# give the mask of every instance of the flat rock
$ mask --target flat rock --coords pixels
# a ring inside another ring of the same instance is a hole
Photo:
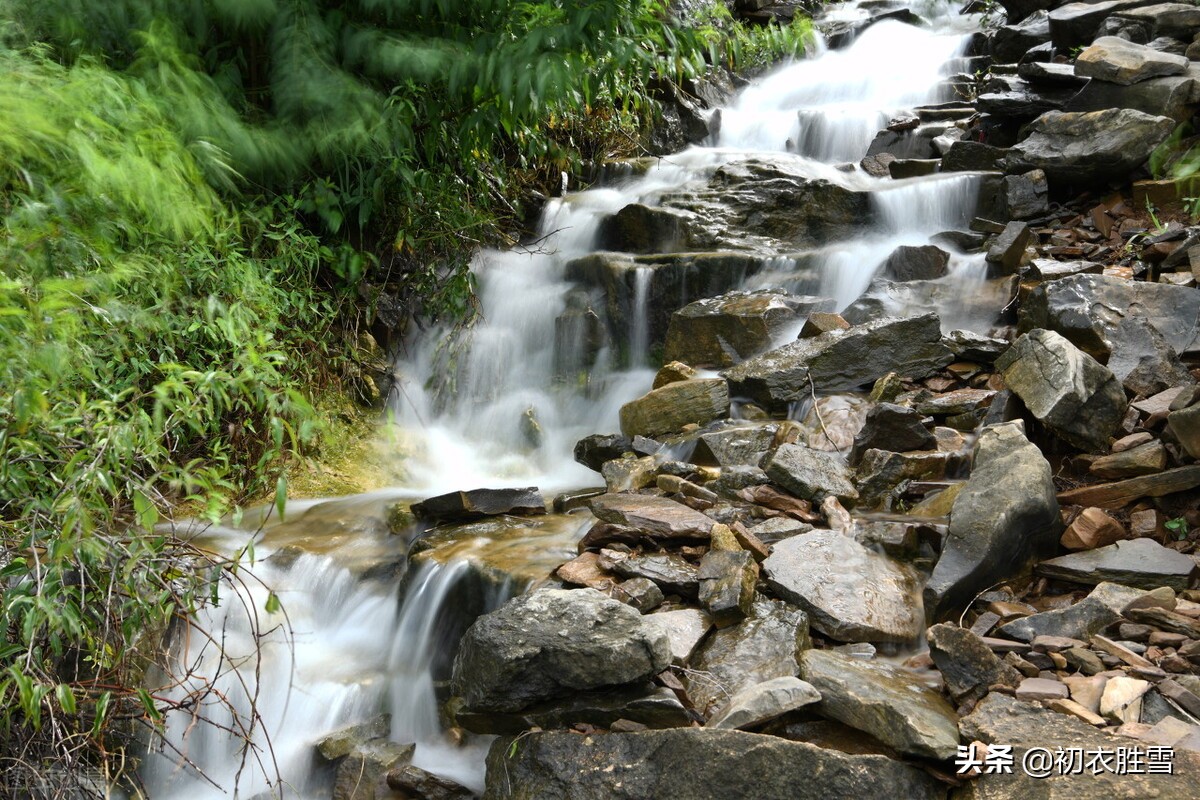
[[[774,445],[775,436],[778,429],[775,425],[749,427],[739,426],[702,434],[692,458],[694,463],[705,464],[712,462],[715,466],[728,467],[747,465],[759,467]]]
[[[922,770],[880,755],[854,755],[777,737],[744,732],[697,728],[657,731],[579,735],[567,732],[534,732],[513,740],[496,740],[488,754],[485,800],[521,800],[535,798],[570,798],[574,800],[645,800],[652,797],[676,800],[751,797],[761,800],[824,800],[831,797],[864,797],[882,793],[913,800],[944,800],[945,787]]]
[[[1117,84],[1130,85],[1150,78],[1181,74],[1186,70],[1189,63],[1187,58],[1166,53],[1113,36],[1105,36],[1097,39],[1077,56],[1075,63],[1075,74],[1082,77],[1095,79]]]
[[[695,599],[698,595],[699,579],[697,566],[676,553],[650,553],[642,555],[631,555],[605,550],[602,557],[603,563],[614,573],[624,578],[643,578],[651,580],[667,594],[675,594],[688,599]]]
[[[1167,452],[1161,441],[1155,440],[1132,448],[1098,458],[1091,463],[1088,472],[1101,478],[1113,479],[1155,474],[1163,471],[1167,464]],[[1111,541],[1099,541],[1106,537],[1100,536],[1091,547],[1102,546],[1123,537],[1115,535]]]
[[[706,727],[717,729],[744,729],[758,726],[789,712],[817,702],[821,699],[820,693],[810,684],[796,677],[784,676],[753,685],[740,691],[731,698],[728,704],[706,723]]]
[[[1112,326],[1109,333],[1110,355],[1106,365],[1122,383],[1128,392],[1146,397],[1152,396],[1173,387],[1195,385],[1195,380],[1174,349],[1162,334],[1147,321],[1137,317],[1129,317]]]
[[[654,729],[691,726],[693,718],[673,690],[650,683],[637,683],[618,687],[572,692],[569,696],[538,702],[519,711],[511,712],[478,711],[462,708],[455,710],[455,721],[462,727],[474,733],[486,735],[516,735],[532,728],[555,729],[568,728],[579,724],[607,727],[619,720],[626,720]]]
[[[590,504],[591,512],[601,521],[636,529],[648,537],[658,539],[687,538],[708,538],[715,520],[687,506],[665,497],[627,493],[610,493],[594,498]]]
[[[1050,466],[1039,449],[1025,438],[1018,423],[1007,423],[984,428],[975,447],[973,473],[957,494],[951,508],[949,528],[943,541],[942,552],[924,591],[925,612],[934,620],[943,619],[965,606],[979,591],[1023,572],[1031,562],[1056,552],[1062,526]]]
[[[663,358],[669,361],[677,360],[695,367],[727,367],[767,349],[784,327],[813,311],[832,311],[835,302],[827,298],[799,296],[775,290],[750,292],[737,292],[693,302],[673,313],[667,333]]]
[[[959,740],[956,713],[941,695],[901,669],[880,662],[866,661],[827,650],[810,650],[803,654],[800,674],[820,692],[821,698],[815,709],[819,714],[868,733],[902,753],[924,758],[947,759],[955,754]]]
[[[1120,619],[1120,614],[1098,599],[1089,597],[1067,607],[1036,613],[1007,622],[998,629],[999,634],[1030,643],[1041,636],[1067,637],[1086,640]]]
[[[411,510],[416,519],[430,521],[466,521],[503,514],[538,514],[546,512],[544,500],[536,486],[518,489],[478,489],[452,492],[427,499],[412,505]]]
[[[848,537],[832,531],[815,531],[778,542],[772,547],[771,556],[762,564],[767,581],[778,596],[798,605],[809,613],[814,627],[832,639],[850,642],[911,642],[918,637],[923,627],[923,614],[920,606],[918,578],[912,569],[864,547]],[[871,592],[862,591],[863,586],[871,586]]]
[[[728,386],[723,379],[698,379],[672,383],[650,391],[645,395],[622,406],[620,410],[620,423],[622,434],[631,437],[640,435],[651,437],[678,432],[687,424],[703,425],[714,420],[728,416],[730,406]]]
[[[1021,682],[1016,691],[1017,699],[1028,702],[1033,701],[1060,699],[1067,699],[1069,695],[1068,687],[1060,681],[1042,678],[1027,678]]]
[[[779,447],[765,464],[764,468],[771,481],[801,499],[819,502],[831,495],[844,503],[852,504],[858,496],[848,465],[840,454],[827,452],[796,444],[784,444]]]
[[[1107,581],[1143,589],[1152,589],[1165,586],[1180,591],[1188,588],[1197,570],[1196,562],[1189,557],[1149,539],[1136,539],[1085,552],[1076,553],[1040,562],[1036,569],[1037,574],[1050,578],[1085,584],[1096,584]]]
[[[1065,505],[1091,505],[1112,509],[1120,509],[1143,497],[1160,497],[1189,490],[1200,486],[1200,465],[1192,465],[1165,471],[1157,474],[1137,477],[1116,482],[1087,486],[1062,492],[1058,496],[1059,502]]]

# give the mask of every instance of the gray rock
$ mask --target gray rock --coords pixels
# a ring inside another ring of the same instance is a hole
[[[1187,69],[1189,62],[1187,58],[1165,53],[1112,36],[1105,36],[1097,39],[1079,54],[1075,62],[1075,73],[1080,76],[1125,85],[1131,85],[1151,78],[1181,74]]]
[[[1032,48],[1050,41],[1051,37],[1048,15],[1042,8],[1029,14],[1023,15],[1017,24],[1002,26],[994,32],[991,42],[991,52],[996,61],[1003,63],[1014,63],[1025,53]]]
[[[912,569],[864,547],[849,537],[833,531],[815,531],[778,542],[762,565],[767,581],[777,595],[799,606],[809,613],[814,627],[830,638],[845,642],[912,642],[919,636],[923,627],[918,578]],[[870,592],[863,592],[864,585],[872,588]]]
[[[828,496],[834,496],[844,503],[852,503],[858,497],[848,465],[840,454],[817,450],[799,444],[785,444],[777,448],[765,465],[764,469],[770,480],[799,498],[819,502]]]
[[[882,403],[872,407],[868,412],[865,423],[855,439],[850,462],[857,464],[867,450],[874,449],[901,452],[929,450],[936,448],[936,437],[923,424],[921,414],[911,408],[889,403]]]
[[[1051,468],[1039,449],[1024,437],[1019,423],[1007,423],[984,428],[975,447],[973,473],[954,499],[948,530],[943,540],[942,552],[924,591],[925,611],[934,620],[943,619],[965,606],[979,592],[1026,569],[1031,561],[1056,553],[1062,527]]]
[[[950,254],[938,247],[931,245],[924,246],[900,246],[889,255],[883,265],[882,273],[887,279],[899,281],[920,280],[930,280],[944,277],[948,271]]]
[[[390,770],[386,777],[387,787],[398,793],[403,797],[424,800],[471,800],[476,794],[469,789],[449,779],[431,773],[411,765],[407,765]]]
[[[940,480],[945,478],[952,454],[941,452],[922,452],[896,453],[879,450],[867,450],[859,465],[858,504],[861,509],[874,509],[887,506],[895,490],[906,482],[914,480]]]
[[[674,691],[647,683],[639,683],[621,687],[573,692],[567,697],[560,697],[540,702],[516,712],[477,711],[470,709],[458,709],[455,713],[455,722],[466,730],[483,735],[510,735],[519,734],[532,728],[554,729],[567,728],[580,724],[607,727],[622,719],[656,729],[691,726],[693,719]]]
[[[544,500],[536,486],[519,489],[479,489],[453,492],[427,499],[412,505],[411,510],[416,519],[435,522],[466,521],[504,514],[538,514],[546,512]]]
[[[1085,584],[1096,584],[1107,581],[1143,589],[1152,589],[1164,586],[1180,591],[1189,588],[1197,569],[1196,562],[1188,556],[1165,547],[1151,539],[1135,539],[1088,551],[1076,553],[1040,562],[1036,569],[1037,574],[1050,578]]]
[[[998,630],[1001,635],[1030,643],[1038,636],[1052,636],[1067,637],[1086,641],[1119,619],[1120,615],[1096,598],[1085,598],[1065,608],[1042,612],[1019,618],[1001,626]]]
[[[1002,163],[1008,152],[1007,148],[1001,148],[973,141],[961,140],[952,144],[942,159],[942,172],[977,171],[1002,171]]]
[[[930,627],[927,633],[930,655],[943,678],[950,694],[957,703],[973,702],[982,698],[992,685],[1000,684],[1015,687],[1021,682],[1021,675],[1011,666],[1001,660],[978,635],[967,629],[944,623]]]
[[[727,705],[716,714],[706,723],[706,727],[716,729],[744,729],[759,726],[784,714],[821,700],[821,695],[812,685],[798,678],[786,676],[773,679],[745,688],[732,697]]]
[[[1200,350],[1200,290],[1144,281],[1129,281],[1106,275],[1077,275],[1038,285],[1022,305],[1018,324],[1022,332],[1038,328],[1053,330],[1063,335],[1084,351],[1103,362],[1108,360],[1116,337],[1116,326],[1126,318],[1140,318],[1156,329],[1180,355]]]
[[[737,492],[748,487],[769,483],[769,479],[761,468],[754,466],[722,466],[720,478],[706,485],[720,496],[729,499],[737,499]]]
[[[751,612],[759,569],[750,552],[744,551],[711,550],[702,558],[699,569],[699,599],[711,615],[717,627],[726,627],[737,622]]]
[[[1041,170],[1033,170],[1025,174],[1006,176],[1003,181],[1004,203],[1007,216],[1016,220],[1030,219],[1046,214],[1049,209],[1048,191],[1049,187],[1045,172]]]
[[[777,426],[773,425],[751,427],[739,426],[702,434],[692,458],[695,463],[728,467],[744,465],[759,467],[767,454],[773,447]]]
[[[814,525],[786,517],[775,517],[752,527],[750,531],[757,538],[767,544],[772,544],[790,537],[813,531]]]
[[[684,216],[667,209],[650,207],[640,204],[631,204],[600,221],[597,231],[597,249],[637,253],[659,253],[677,250],[686,237],[685,230],[688,222]]]
[[[573,452],[574,460],[597,472],[601,470],[605,462],[614,459],[620,458],[624,453],[632,451],[632,442],[630,437],[617,434],[596,434],[585,437],[575,444]]]
[[[332,794],[333,800],[375,800],[377,788],[381,785],[390,770],[410,760],[415,749],[413,744],[400,744],[384,738],[377,738],[360,745],[340,760],[335,770]]]
[[[987,744],[1012,745],[1015,767],[1011,773],[986,774],[968,782],[954,793],[955,800],[1075,800],[1082,797],[1099,797],[1135,800],[1152,797],[1162,800],[1182,800],[1193,797],[1195,782],[1200,779],[1200,761],[1189,754],[1175,753],[1173,774],[1118,774],[1103,770],[1094,775],[1091,771],[1054,770],[1046,777],[1032,777],[1019,767],[1030,748],[1046,748],[1052,755],[1059,749],[1078,748],[1085,752],[1114,748],[1121,741],[1074,717],[994,692],[977,705],[974,711],[960,722],[960,730],[965,741],[979,740]]]
[[[602,522],[634,528],[652,538],[661,539],[684,538],[707,538],[715,521],[697,511],[666,497],[620,493],[602,495],[592,500],[590,506],[593,514]]]
[[[997,360],[996,366],[1003,376],[1007,387],[1020,397],[1033,416],[1051,428],[1058,437],[1083,450],[1093,452],[1107,451],[1111,436],[1123,420],[1127,407],[1124,389],[1112,372],[1057,333],[1049,330],[1034,330],[1019,337],[1008,351]]]
[[[686,608],[672,611],[662,611],[646,616],[645,620],[650,624],[657,626],[668,636],[672,655],[672,662],[677,665],[685,664],[690,658],[700,642],[713,626],[713,622],[707,613],[699,609]]]
[[[620,410],[620,425],[623,434],[630,437],[638,435],[650,437],[678,432],[687,424],[701,425],[728,416],[730,405],[728,387],[725,381],[719,378],[691,380],[668,384],[622,406]]]
[[[1150,115],[1169,118],[1177,124],[1181,124],[1190,118],[1200,100],[1200,66],[1192,65],[1182,74],[1148,79],[1129,86],[1095,80],[1090,81],[1064,105],[1063,110],[1070,112],[1090,112],[1108,109],[1129,109]]]
[[[912,800],[944,800],[945,787],[920,769],[880,755],[851,755],[805,743],[752,733],[698,728],[647,732],[580,735],[564,732],[535,732],[514,741],[502,739],[492,745],[487,761],[487,781],[483,800],[567,800],[642,800],[665,797],[674,800],[710,800],[714,798],[755,798],[759,800],[814,800],[835,797],[867,797],[883,793]]]
[[[592,589],[566,590],[543,589],[513,599],[502,607],[477,619],[464,635],[453,668],[452,689],[468,710],[514,712],[538,702],[586,690],[641,681],[669,666],[671,659],[669,639],[658,627],[647,624],[637,611]]]
[[[1032,232],[1026,223],[1014,221],[1008,223],[989,248],[986,257],[987,262],[995,266],[999,274],[1010,275],[1014,274],[1018,271],[1026,249],[1032,237]]]
[[[698,594],[699,579],[697,566],[675,553],[656,553],[615,557],[608,557],[609,551],[604,551],[604,566],[608,567],[611,571],[624,578],[644,578],[652,581],[667,594],[675,594],[688,599],[695,599]]]
[[[1079,187],[1101,185],[1111,180],[1124,180],[1131,171],[1143,164],[1158,145],[1164,142],[1176,125],[1170,117],[1154,116],[1130,109],[1107,109],[1093,112],[1047,112],[1031,123],[1029,136],[1011,149],[1007,159],[1007,172],[1024,173],[1034,169],[1042,169],[1052,183]]]
[[[1107,366],[1128,391],[1134,394],[1149,397],[1176,386],[1195,385],[1195,380],[1176,352],[1161,334],[1144,319],[1137,317],[1127,317],[1110,328],[1109,340],[1111,351]]]
[[[900,319],[886,318],[798,341],[768,352],[734,367],[725,373],[734,395],[748,397],[764,406],[782,408],[816,390],[823,393],[858,389],[891,372],[914,378],[926,377],[950,363],[954,356],[941,340],[940,323],[935,313]]]
[[[646,578],[637,577],[623,581],[612,588],[611,596],[621,601],[643,613],[650,611],[662,604],[664,600],[664,593],[654,582]]]
[[[1115,20],[1132,22],[1146,29],[1148,40],[1166,36],[1180,40],[1191,40],[1200,25],[1200,8],[1189,3],[1165,2],[1117,11],[1113,16]]]
[[[900,752],[908,755],[943,760],[955,755],[959,740],[958,717],[940,694],[909,674],[887,664],[856,659],[832,651],[811,650],[802,655],[801,674],[822,696],[815,710],[824,717],[838,721],[870,734]]]
[[[342,758],[374,739],[386,738],[390,733],[390,714],[382,714],[366,722],[349,725],[325,735],[317,744],[317,751],[324,760],[332,762]]]
[[[1097,3],[1079,2],[1069,3],[1053,9],[1048,14],[1051,39],[1055,48],[1060,52],[1068,52],[1073,48],[1091,43],[1104,20],[1114,12],[1145,5],[1147,0],[1106,0]]]
[[[831,311],[834,305],[833,299],[792,295],[786,292],[770,290],[753,292],[736,292],[691,303],[673,314],[667,332],[664,356],[665,361],[677,360],[695,367],[728,367],[766,349],[783,328],[813,311]]]
[[[1183,447],[1193,458],[1200,459],[1200,403],[1186,408],[1173,411],[1168,414],[1167,428],[1176,438]]]
[[[809,621],[805,613],[782,602],[760,600],[755,602],[750,616],[736,625],[716,631],[706,639],[692,659],[684,680],[688,695],[697,710],[706,715],[726,704],[731,697],[747,687],[778,677],[795,676],[799,673],[798,655],[810,646]]]

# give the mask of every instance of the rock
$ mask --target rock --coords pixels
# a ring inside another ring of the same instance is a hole
[[[564,583],[591,588],[607,593],[617,582],[612,575],[605,571],[599,563],[600,558],[595,552],[586,552],[559,566],[555,571],[555,575]]]
[[[536,486],[520,489],[480,489],[454,492],[427,499],[412,505],[411,510],[417,519],[436,522],[467,521],[502,514],[545,514],[545,501]]]
[[[675,553],[654,553],[643,555],[627,555],[608,550],[604,550],[599,558],[600,563],[615,573],[625,578],[645,578],[652,581],[662,589],[665,594],[675,594],[687,599],[696,599],[698,592],[699,581],[697,566]]]
[[[1038,637],[1051,636],[1085,640],[1117,621],[1121,615],[1099,599],[1091,596],[1064,608],[1032,614],[1011,621],[998,628],[998,634],[1031,643]]]
[[[787,325],[814,311],[832,311],[834,303],[832,299],[792,295],[785,292],[770,290],[753,292],[737,292],[693,302],[673,314],[667,333],[664,356],[668,360],[678,360],[695,367],[727,367],[765,350]]]
[[[868,733],[903,754],[941,760],[950,758],[956,753],[959,740],[956,714],[941,695],[902,670],[879,662],[862,661],[832,651],[810,650],[802,654],[801,675],[818,690],[821,698],[815,709],[819,714]]]
[[[809,613],[814,627],[830,638],[846,642],[912,642],[918,637],[923,627],[917,575],[911,568],[872,551],[843,535],[830,531],[815,531],[778,542],[762,566],[768,583],[778,596],[798,605]],[[862,591],[863,586],[871,586],[871,592]]]
[[[769,545],[790,537],[813,531],[813,525],[785,517],[777,517],[758,524],[750,529],[755,536]]]
[[[882,792],[913,800],[943,800],[945,788],[922,770],[879,755],[854,755],[777,737],[744,732],[699,728],[645,732],[578,735],[566,732],[535,732],[514,742],[501,739],[492,745],[487,761],[488,777],[484,800],[531,798],[571,798],[575,800],[644,800],[649,797],[685,800],[719,797],[752,797],[758,800],[814,800],[818,798],[871,796]]]
[[[613,434],[602,435],[597,434],[588,436],[580,440],[575,444],[573,453],[575,461],[588,467],[596,472],[600,471],[605,462],[613,459],[620,458],[623,454],[632,450],[632,438],[623,435]]]
[[[972,141],[960,140],[952,144],[942,159],[942,172],[975,171],[1001,171],[1003,160],[1007,154],[1007,149]]]
[[[1126,180],[1128,174],[1147,160],[1153,150],[1169,136],[1176,124],[1171,118],[1151,115],[1130,109],[1108,109],[1091,112],[1046,112],[1029,125],[1030,135],[1011,149],[1006,161],[1006,171],[1013,173],[1025,173],[1034,169],[1042,169],[1052,183],[1080,187],[1097,186],[1113,180]]]
[[[932,175],[937,173],[940,160],[935,158],[926,158],[924,159],[898,159],[891,161],[888,165],[889,176],[897,180]]]
[[[663,253],[677,250],[685,239],[688,222],[681,214],[667,209],[650,207],[640,204],[631,204],[602,220],[597,229],[597,249],[636,253]]]
[[[1167,454],[1162,442],[1155,440],[1139,446],[1095,459],[1089,468],[1089,472],[1102,478],[1112,479],[1159,473],[1165,469],[1167,462]],[[1102,544],[1112,544],[1111,540]]]
[[[874,449],[901,452],[930,450],[936,448],[936,437],[922,423],[923,416],[913,409],[890,403],[881,403],[874,406],[868,411],[865,422],[855,439],[850,459],[852,464],[857,464],[867,450]]]
[[[342,759],[336,767],[331,795],[334,800],[377,800],[377,790],[384,781],[387,773],[398,765],[411,759],[415,746],[411,744],[402,745],[382,738],[369,741],[356,748]]]
[[[453,668],[452,689],[470,711],[515,712],[540,701],[566,696],[574,692],[641,681],[669,666],[671,655],[669,639],[658,627],[646,623],[639,612],[592,589],[566,590],[543,589],[513,599],[502,607],[477,619],[464,635]]]
[[[887,506],[896,489],[907,481],[918,480],[940,480],[946,477],[951,454],[943,452],[925,452],[895,453],[878,450],[867,450],[859,466],[859,493],[858,506],[862,509],[874,509]]]
[[[1020,573],[1033,560],[1054,553],[1062,527],[1050,466],[1038,448],[1027,441],[1018,422],[984,427],[975,446],[973,473],[954,499],[941,555],[924,591],[926,613],[934,620],[943,619],[987,587]]]
[[[1147,0],[1107,0],[1095,3],[1077,2],[1060,5],[1050,11],[1048,15],[1051,40],[1057,51],[1065,53],[1076,47],[1089,44],[1106,18],[1115,12],[1143,5]]]
[[[1060,699],[1067,699],[1069,695],[1068,686],[1056,680],[1040,678],[1025,678],[1016,689],[1016,698],[1025,702]]]
[[[882,273],[886,278],[899,281],[918,280],[930,280],[944,277],[948,271],[950,254],[938,247],[931,245],[924,246],[901,246],[892,252],[883,264]]]
[[[1186,408],[1169,412],[1167,419],[1167,429],[1193,458],[1200,459],[1200,403]]]
[[[673,664],[680,665],[687,663],[700,642],[713,626],[713,622],[707,613],[698,609],[687,608],[671,611],[659,612],[649,615],[644,618],[647,623],[659,627],[667,636],[669,640]]]
[[[1143,28],[1146,32],[1147,40],[1163,37],[1169,37],[1179,40],[1190,40],[1200,25],[1200,8],[1188,3],[1166,2],[1119,10],[1113,14],[1112,19],[1122,22],[1130,22]]]
[[[701,425],[728,416],[730,406],[728,386],[723,379],[701,379],[669,384],[653,390],[645,395],[622,406],[620,410],[620,423],[622,434],[631,437],[638,435],[651,437],[677,432],[690,423]]]
[[[1058,500],[1065,505],[1091,505],[1113,509],[1121,508],[1143,497],[1159,497],[1190,490],[1200,485],[1200,464],[1168,470],[1154,475],[1142,476],[1112,483],[1088,486],[1059,493]]]
[[[462,708],[455,709],[455,722],[466,730],[483,735],[508,735],[519,734],[532,728],[557,729],[583,724],[608,728],[621,719],[653,729],[691,726],[693,718],[672,689],[648,683],[637,683],[613,688],[572,692],[569,697],[543,701],[516,712],[483,712]]]
[[[605,462],[600,469],[607,491],[612,492],[636,491],[654,485],[656,480],[660,463],[654,456],[648,456],[639,458],[633,453],[627,453],[619,458]]]
[[[731,427],[701,435],[693,456],[694,463],[731,467],[743,465],[758,467],[774,445],[774,441],[778,428],[773,425],[752,427]]]
[[[1009,389],[1019,396],[1033,415],[1049,427],[1063,440],[1086,451],[1107,451],[1112,434],[1124,418],[1127,406],[1123,388],[1109,370],[1075,346],[1060,334],[1045,330],[1034,330],[1017,338],[1013,346],[995,362]]]
[[[633,578],[617,584],[612,590],[611,596],[643,613],[650,611],[662,604],[664,600],[664,595],[661,589],[653,582],[645,578]]]
[[[955,800],[1016,800],[1035,797],[1047,800],[1073,800],[1084,797],[1102,797],[1129,800],[1152,797],[1162,800],[1183,800],[1194,794],[1192,784],[1200,770],[1200,761],[1176,753],[1173,774],[1141,772],[1117,775],[1114,771],[1068,770],[1050,769],[1045,777],[1033,777],[1019,767],[1029,749],[1046,748],[1052,755],[1059,749],[1077,748],[1085,752],[1101,750],[1110,751],[1121,741],[1076,718],[993,692],[977,705],[974,711],[960,722],[960,730],[965,741],[979,740],[984,743],[1011,746],[1016,767],[1010,772],[984,774],[955,792]]]
[[[1105,686],[1100,705],[1100,715],[1116,725],[1128,722],[1137,722],[1140,716],[1143,695],[1150,689],[1151,685],[1148,681],[1128,677],[1118,676],[1109,679]]]
[[[670,384],[695,379],[698,372],[690,366],[679,361],[670,361],[656,372],[652,389],[657,389]]]
[[[699,600],[709,612],[718,627],[726,627],[739,621],[751,612],[759,569],[750,552],[743,550],[734,551],[710,550],[701,561],[698,574],[699,580]]]
[[[1016,220],[1029,219],[1046,214],[1049,209],[1048,193],[1049,189],[1046,174],[1041,170],[1033,170],[1025,174],[1006,176],[1003,181],[1004,204],[1008,217]]]
[[[943,678],[951,696],[957,703],[970,703],[981,699],[988,691],[990,687],[997,684],[1015,687],[1020,683],[1021,676],[1014,668],[1000,660],[979,636],[969,630],[945,623],[931,626],[927,632],[930,655]]]
[[[807,318],[799,334],[799,338],[812,338],[831,331],[849,329],[851,325],[837,313],[813,312]]]
[[[1089,550],[1110,545],[1126,537],[1126,531],[1123,525],[1099,508],[1086,508],[1069,524],[1060,541],[1063,547],[1069,550]]]
[[[1085,584],[1096,584],[1107,581],[1143,589],[1152,589],[1164,586],[1180,591],[1188,588],[1197,568],[1196,562],[1189,557],[1149,539],[1138,539],[1118,543],[1091,551],[1076,553],[1040,562],[1036,569],[1037,574],[1049,578]]]
[[[592,513],[602,522],[634,528],[652,539],[707,538],[715,522],[705,515],[669,498],[646,495],[620,493],[602,495],[592,500],[590,506]]]
[[[318,741],[316,748],[319,755],[327,761],[334,762],[348,755],[372,740],[379,739],[386,739],[390,733],[390,724],[391,718],[389,714],[381,714],[366,722],[348,725],[326,735]]]
[[[1149,397],[1176,386],[1194,385],[1195,381],[1177,353],[1160,333],[1144,319],[1137,317],[1127,317],[1111,327],[1109,333],[1110,355],[1106,364],[1127,390],[1135,395]]]
[[[1029,266],[1026,275],[1031,279],[1039,281],[1051,281],[1085,273],[1098,274],[1102,272],[1104,266],[1097,262],[1083,261],[1059,261],[1051,259],[1034,259]]]
[[[1022,16],[1017,24],[1003,26],[996,30],[991,40],[991,49],[994,59],[1001,63],[1014,63],[1032,48],[1050,41],[1051,37],[1048,15],[1044,10],[1039,9],[1033,13]]]
[[[729,698],[746,688],[777,677],[796,677],[799,671],[799,654],[810,646],[808,617],[805,613],[782,602],[761,600],[755,602],[750,616],[736,625],[717,630],[705,640],[690,662],[691,670],[683,675],[688,696],[697,710],[705,715],[725,705]]]
[[[727,705],[706,723],[706,728],[721,729],[743,729],[756,727],[789,712],[819,701],[822,695],[810,684],[795,677],[785,676],[766,681],[743,689],[733,696]]]
[[[418,798],[422,800],[469,800],[476,796],[473,791],[453,781],[410,765],[388,771],[386,778],[387,786],[405,798]]]
[[[1097,39],[1079,54],[1075,62],[1075,75],[1125,85],[1129,85],[1155,77],[1181,74],[1187,69],[1189,62],[1187,58],[1166,53],[1113,36],[1105,36]]]
[[[1031,60],[1027,61],[1023,58],[1018,70],[1018,76],[1034,84],[1055,84],[1066,85],[1078,88],[1086,83],[1086,79],[1076,76],[1073,65],[1040,60]],[[1049,52],[1047,57],[1052,57],[1052,47]]]
[[[847,330],[833,331],[811,339],[803,339],[758,356],[728,370],[725,374],[735,395],[748,397],[765,406],[780,408],[811,393],[814,386],[824,393],[853,390],[866,385],[893,371],[912,378],[926,377],[952,362],[954,354],[942,343],[940,322],[934,313],[920,316],[900,319],[886,318],[855,326]]]
[[[827,496],[833,496],[846,503],[852,503],[858,496],[848,466],[839,454],[816,450],[803,445],[785,444],[779,446],[763,467],[771,481],[801,499],[819,502]]]

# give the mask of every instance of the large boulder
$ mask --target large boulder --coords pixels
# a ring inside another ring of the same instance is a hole
[[[1154,116],[1130,109],[1108,109],[1094,112],[1047,112],[1029,125],[1030,136],[1010,149],[1005,168],[1013,174],[1042,168],[1052,183],[1070,186],[1097,186],[1112,180],[1127,180],[1130,172],[1145,163],[1155,148],[1168,138],[1176,124],[1170,117]]]
[[[1125,85],[1130,85],[1155,77],[1181,74],[1187,69],[1189,62],[1186,57],[1178,56],[1111,36],[1106,36],[1097,39],[1079,54],[1075,63],[1075,75]]]
[[[1098,80],[1091,80],[1062,107],[1065,112],[1093,112],[1108,109],[1130,109],[1154,116],[1168,117],[1177,124],[1182,124],[1189,119],[1200,101],[1200,66],[1192,65],[1182,74],[1148,78],[1135,84],[1129,85]]]
[[[940,321],[935,313],[905,318],[886,318],[800,340],[768,352],[740,364],[725,373],[732,393],[773,408],[782,408],[814,391],[825,393],[858,389],[891,372],[914,378],[926,377],[951,363],[954,354],[942,341]]]
[[[944,800],[945,786],[920,769],[880,755],[853,755],[783,738],[745,732],[698,728],[580,736],[569,732],[534,732],[514,740],[500,739],[493,744],[487,759],[487,778],[484,800],[566,800],[645,800],[650,797],[677,800],[710,800],[714,798],[755,798],[759,800],[824,800],[828,798],[870,797],[882,794],[914,800]]]
[[[1117,11],[1111,19],[1120,23],[1131,23],[1145,30],[1147,42],[1161,37],[1169,37],[1186,41],[1191,39],[1200,28],[1200,7],[1190,3],[1170,2],[1163,2]]]
[[[1094,38],[1105,19],[1115,12],[1149,4],[1149,0],[1103,0],[1099,2],[1075,2],[1062,5],[1049,11],[1048,17],[1051,40],[1056,50],[1060,52],[1068,52],[1073,48],[1089,44]]]
[[[768,583],[776,595],[803,608],[810,616],[813,627],[832,639],[849,642],[912,642],[918,638],[923,628],[924,617],[920,605],[920,586],[915,570],[867,548],[850,538],[834,531],[815,531],[785,539],[775,544],[762,566]]]
[[[942,278],[948,273],[950,254],[935,245],[913,246],[904,245],[899,247],[891,253],[883,264],[882,273],[886,279],[898,281],[927,280]]]
[[[641,436],[653,437],[678,432],[687,424],[701,425],[728,416],[730,404],[728,387],[725,380],[717,378],[690,380],[668,384],[622,406],[620,410],[620,426],[623,434],[628,437]]]
[[[691,303],[673,314],[667,333],[664,355],[666,361],[679,361],[695,367],[728,367],[769,347],[773,339],[788,325],[811,312],[832,310],[835,301],[824,298],[792,295],[786,292],[772,291],[736,292]]]
[[[972,475],[955,497],[941,555],[924,589],[925,612],[934,620],[942,620],[961,609],[979,592],[1028,568],[1033,561],[1056,553],[1062,526],[1051,468],[1039,449],[1025,438],[1019,423],[1007,423],[983,429],[976,445]]]
[[[1195,380],[1176,352],[1156,328],[1140,317],[1127,317],[1111,328],[1109,335],[1112,350],[1106,365],[1131,394],[1149,397],[1174,387],[1194,385]]]
[[[1045,424],[1061,439],[1083,450],[1093,452],[1107,451],[1111,436],[1124,418],[1127,402],[1123,387],[1111,371],[1054,331],[1034,330],[1019,337],[1008,351],[997,360],[996,365],[1009,389],[1019,396],[1032,415]]]
[[[597,249],[646,254],[670,252],[685,244],[685,238],[687,221],[683,215],[669,210],[637,204],[630,204],[614,214],[602,220],[597,229]]]
[[[1131,281],[1104,275],[1081,274],[1043,283],[1035,288],[1022,305],[1018,329],[1023,332],[1042,327],[1060,333],[1084,351],[1102,362],[1107,361],[1112,350],[1117,326],[1126,318],[1140,318],[1156,329],[1176,352],[1180,355],[1200,350],[1200,290],[1144,281]]]
[[[954,710],[939,693],[910,674],[884,663],[866,661],[828,650],[809,650],[801,660],[801,674],[822,696],[815,710],[822,715],[868,733],[905,755],[943,760],[955,755],[959,741],[958,720]]]
[[[453,667],[452,690],[471,711],[515,712],[541,701],[570,695],[575,692],[641,681],[665,669],[671,662],[670,641],[661,628],[646,622],[639,612],[592,589],[566,590],[543,589],[513,599],[502,607],[477,619],[464,635]]]

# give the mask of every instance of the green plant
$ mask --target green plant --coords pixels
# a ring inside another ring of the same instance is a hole
[[[1189,531],[1186,519],[1182,517],[1178,517],[1167,521],[1163,526],[1178,540],[1186,539]]]

